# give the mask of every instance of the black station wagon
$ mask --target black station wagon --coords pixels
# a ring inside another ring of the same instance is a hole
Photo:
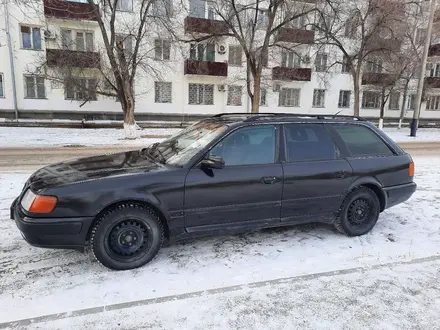
[[[413,159],[375,126],[361,118],[336,116],[277,114],[220,114],[196,123],[162,142],[154,144],[145,149],[64,162],[44,167],[33,174],[26,183],[21,194],[11,205],[11,214],[26,241],[35,246],[58,248],[71,248],[83,251],[88,245],[98,261],[110,268],[120,270],[139,267],[154,259],[165,239],[174,240],[209,234],[214,234],[314,222],[332,224],[340,231],[350,236],[366,235],[375,225],[381,212],[410,198],[416,189]]]

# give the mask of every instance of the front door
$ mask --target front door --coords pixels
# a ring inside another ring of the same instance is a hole
[[[302,222],[313,221],[331,222],[334,218],[334,214],[339,210],[345,193],[353,179],[353,171],[347,160],[339,158],[339,152],[334,142],[322,124],[285,124],[283,129],[285,145],[285,162],[283,162],[284,176],[284,190],[282,204],[282,221]]]
[[[240,128],[227,135],[208,154],[222,157],[225,163],[225,167],[221,169],[205,169],[198,166],[191,169],[187,176],[185,186],[185,224],[188,231],[199,231],[244,225],[248,225],[252,222],[265,223],[280,222],[280,216],[283,179],[282,164],[278,161],[279,129],[276,125],[260,125]]]

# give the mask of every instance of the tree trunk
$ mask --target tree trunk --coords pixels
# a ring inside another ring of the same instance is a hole
[[[360,114],[360,73],[358,72],[352,74],[353,78],[354,96],[354,116],[359,116]]]
[[[380,109],[379,124],[379,129],[383,129],[384,114],[385,110],[385,102],[386,104],[385,95],[385,88],[382,88],[381,95],[381,105]]]
[[[405,114],[406,102],[408,91],[409,79],[407,79],[405,83],[403,98],[403,103],[401,109],[399,121],[398,128],[401,129],[403,120],[404,120]]]
[[[254,86],[253,96],[251,99],[252,106],[251,111],[251,113],[258,113],[259,111],[260,104],[261,84],[261,74],[257,74],[254,78]]]
[[[135,139],[139,137],[138,131],[137,130],[137,126],[135,122],[134,113],[134,99],[133,95],[132,90],[128,82],[124,83],[124,100],[121,100],[124,104],[123,108],[124,112],[124,127],[125,137],[128,139]]]

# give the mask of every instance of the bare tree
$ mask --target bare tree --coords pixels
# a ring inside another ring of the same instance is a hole
[[[366,0],[362,1],[352,0],[325,0],[318,8],[317,16],[313,25],[319,36],[315,41],[317,47],[328,47],[340,54],[335,62],[345,67],[350,73],[353,79],[354,101],[354,115],[358,116],[360,108],[360,93],[364,68],[366,63],[372,58],[377,57],[384,58],[399,53],[402,42],[403,23],[405,22],[405,5],[401,1],[387,0]],[[389,80],[385,82],[389,86],[394,84]]]
[[[182,8],[191,16],[203,19],[193,24],[199,24],[196,33],[188,33],[184,35],[180,35],[174,32],[184,29],[177,29],[174,25],[169,29],[178,41],[186,44],[191,43],[202,43],[206,41],[213,41],[228,37],[232,39],[241,50],[238,54],[244,54],[245,60],[245,74],[237,77],[228,77],[229,80],[246,80],[246,91],[251,103],[251,111],[255,113],[259,112],[262,85],[272,79],[266,79],[264,72],[270,57],[275,56],[280,62],[282,50],[296,52],[299,58],[305,54],[295,51],[299,44],[313,44],[313,31],[305,31],[308,24],[308,18],[313,16],[316,6],[315,1],[311,0],[296,1],[284,0],[253,0],[249,1],[229,0],[213,0],[211,1],[190,1],[190,8]],[[205,18],[205,6],[209,6],[207,16],[215,23],[207,24]]]
[[[66,99],[72,99],[84,101],[81,106],[87,102],[96,100],[97,95],[114,98],[119,101],[124,115],[124,128],[127,139],[137,137],[135,118],[135,92],[134,88],[136,79],[140,75],[160,79],[166,68],[163,62],[155,62],[155,46],[152,37],[163,36],[167,30],[161,27],[159,17],[170,9],[167,1],[145,0],[88,0],[84,3],[67,2],[62,0],[44,0],[44,10],[46,16],[50,16],[80,19],[82,31],[72,36],[72,30],[58,31],[59,35],[56,40],[46,35],[46,55],[39,65],[38,74],[42,74],[54,83],[64,85]],[[90,29],[96,29],[96,22],[99,27],[96,40],[92,41],[93,35]],[[94,21],[95,26],[89,25],[90,21]]]

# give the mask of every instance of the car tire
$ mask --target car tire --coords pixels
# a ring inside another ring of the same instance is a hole
[[[380,202],[375,192],[367,187],[361,186],[350,191],[343,202],[338,215],[334,223],[334,227],[339,231],[349,236],[360,236],[370,232],[377,222],[380,212]]]
[[[164,231],[162,223],[156,213],[151,209],[144,205],[132,203],[119,205],[109,210],[102,214],[92,228],[90,242],[91,249],[96,259],[104,266],[114,270],[126,270],[140,267],[148,263],[156,256],[162,245],[164,238]]]

